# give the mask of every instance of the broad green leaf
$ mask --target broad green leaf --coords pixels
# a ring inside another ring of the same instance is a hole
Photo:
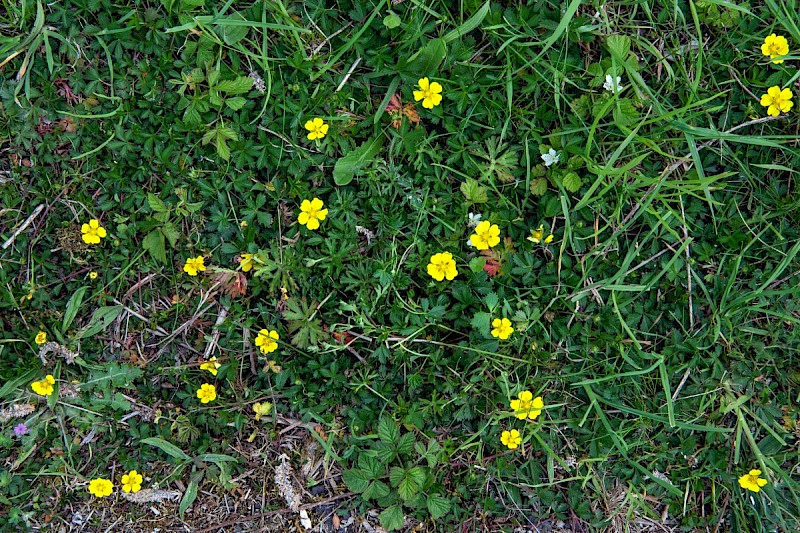
[[[227,93],[227,95],[235,95],[249,92],[254,80],[251,77],[241,76],[233,80],[225,80],[216,84],[214,88],[218,91]]]
[[[487,308],[490,312],[494,311],[499,301],[497,293],[493,292],[488,292],[484,298],[484,302]]]
[[[488,201],[487,189],[479,184],[478,181],[472,178],[467,178],[460,186],[460,190],[465,197],[467,201],[473,204],[487,203]]]
[[[576,172],[570,171],[565,174],[562,179],[562,183],[565,189],[570,192],[576,192],[580,189],[581,183],[581,179]]]
[[[479,10],[466,21],[456,28],[445,35],[442,39],[445,43],[448,43],[463,36],[477,28],[483,21],[489,12],[490,8],[490,1],[487,0]]]
[[[371,479],[370,474],[359,468],[357,469],[344,470],[343,475],[343,479],[348,488],[352,491],[358,493],[363,493],[368,489]]]
[[[358,462],[360,468],[369,474],[372,479],[374,479],[382,476],[385,470],[385,466],[375,458],[362,453],[359,457]]]
[[[337,186],[344,186],[348,184],[367,167],[371,165],[381,148],[383,143],[383,138],[379,137],[366,142],[346,155],[338,159],[334,167],[333,174],[334,180]]]
[[[378,425],[378,437],[382,442],[390,444],[396,444],[400,437],[399,427],[394,420],[387,416],[382,416]]]
[[[479,331],[483,332],[487,332],[491,329],[490,326],[492,318],[492,314],[487,312],[478,312],[473,315],[470,323],[473,328]]]
[[[399,529],[403,526],[404,518],[403,512],[401,506],[397,505],[393,505],[380,513],[379,517],[381,525],[386,529],[391,531]]]
[[[630,50],[631,46],[631,40],[629,37],[622,35],[617,34],[613,35],[609,35],[606,42],[608,49],[615,58],[621,62],[625,61]]]
[[[449,500],[437,494],[432,494],[427,499],[427,507],[430,514],[433,519],[438,519],[445,515],[449,512],[451,505]]]
[[[198,486],[198,482],[192,480],[189,484],[180,503],[179,508],[179,514],[182,520],[183,520],[185,512],[192,504],[195,500],[197,496]]]
[[[239,12],[233,12],[230,17],[218,20],[218,24],[214,28],[218,36],[221,37],[226,44],[232,45],[240,41],[246,37],[249,31],[249,27],[245,25],[236,23],[246,20]]]
[[[166,255],[164,234],[157,228],[149,232],[142,242],[142,247],[149,252],[152,257],[162,263],[167,263]]]
[[[477,256],[472,258],[469,262],[469,266],[470,270],[474,273],[482,272],[486,264],[486,258],[483,256]]]
[[[409,455],[413,452],[414,440],[414,434],[410,432],[407,432],[401,436],[397,443],[396,447],[399,454]]]
[[[388,29],[393,29],[398,27],[401,23],[401,18],[396,14],[392,12],[388,12],[388,14],[383,18],[383,22],[384,26]]]
[[[225,103],[228,107],[235,111],[239,110],[247,103],[247,99],[240,96],[230,98],[226,98]]]
[[[149,207],[156,213],[164,213],[169,211],[165,204],[159,197],[149,191],[147,194],[147,199]]]
[[[189,462],[191,458],[179,448],[169,442],[157,437],[152,437],[140,440],[140,443],[146,444],[158,448],[174,458]]]
[[[368,500],[371,499],[379,499],[385,497],[390,494],[390,489],[386,484],[378,480],[376,480],[369,484],[366,490],[363,491],[363,497]]]
[[[402,481],[405,477],[405,469],[398,467],[393,467],[390,469],[389,476],[390,483],[393,487],[397,487]]]
[[[84,286],[75,291],[70,298],[67,303],[62,325],[62,332],[65,333],[74,320],[81,305],[85,294],[89,287],[88,286]]]
[[[163,224],[160,229],[174,250],[180,237],[180,233],[173,222],[168,222]]]
[[[114,306],[104,306],[99,308],[94,311],[88,323],[75,335],[75,340],[92,336],[103,331],[110,326],[113,321],[120,315],[124,308],[122,305],[116,305]]]
[[[420,78],[434,76],[439,70],[439,68],[447,53],[447,49],[445,40],[441,38],[437,38],[431,40],[421,49],[405,67],[405,72],[410,75]]]
[[[538,178],[531,180],[530,187],[530,193],[536,196],[540,196],[544,195],[547,191],[548,185],[548,180],[545,178]]]
[[[201,454],[197,456],[197,459],[206,462],[216,463],[233,462],[237,462],[236,458],[228,455],[211,453],[207,453],[205,454]]]

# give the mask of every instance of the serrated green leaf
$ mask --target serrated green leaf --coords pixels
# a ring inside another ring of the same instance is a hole
[[[631,39],[625,35],[614,34],[607,37],[606,43],[609,50],[614,57],[621,62],[625,61],[630,50],[631,46]]]
[[[494,292],[488,292],[484,298],[484,302],[487,308],[490,312],[494,311],[499,301],[498,295]]]
[[[396,487],[400,484],[405,477],[405,469],[395,466],[390,469],[389,474],[389,479],[391,486]]]
[[[181,236],[174,223],[168,222],[163,224],[160,229],[174,250],[180,237]]]
[[[372,450],[375,454],[377,459],[381,462],[385,464],[391,462],[395,458],[397,454],[394,445],[389,443],[381,442],[376,442],[373,446]]]
[[[432,494],[427,499],[427,507],[430,514],[433,519],[437,519],[447,514],[450,510],[451,504],[449,500],[437,494]]]
[[[379,137],[366,142],[346,155],[338,159],[334,167],[333,175],[336,185],[340,186],[344,186],[348,184],[367,167],[373,163],[383,144],[383,139]]]
[[[233,12],[229,18],[218,19],[218,23],[215,27],[215,31],[219,37],[221,37],[226,44],[233,45],[237,43],[246,37],[249,31],[249,26],[240,23],[246,20],[239,12]]]
[[[359,468],[363,470],[369,474],[371,479],[381,477],[386,467],[374,457],[362,453],[359,457],[358,462]]]
[[[482,272],[486,264],[486,258],[483,256],[477,256],[472,258],[469,262],[469,266],[470,270],[474,273]]]
[[[62,332],[66,332],[76,316],[81,305],[85,294],[89,287],[88,286],[84,286],[75,291],[67,302],[64,316],[62,324]]]
[[[183,520],[185,512],[193,503],[197,497],[197,493],[199,484],[196,481],[192,480],[189,484],[180,503],[179,508],[179,514],[182,520]]]
[[[399,529],[403,526],[404,518],[403,512],[401,506],[397,505],[393,505],[380,513],[379,518],[382,527],[390,531]]]
[[[243,97],[237,96],[239,97],[227,98],[225,100],[225,104],[231,109],[235,111],[239,110],[247,103],[247,99]]]
[[[152,193],[148,191],[147,196],[148,205],[152,210],[157,213],[164,213],[169,211],[165,204],[159,197]]]
[[[542,196],[546,193],[548,186],[548,182],[546,178],[538,178],[532,180],[530,184],[530,190],[531,194],[538,196]]]
[[[156,437],[152,437],[140,440],[140,443],[155,447],[161,450],[176,459],[179,459],[185,461],[190,461],[191,459],[188,455],[179,448],[166,440]]]
[[[413,452],[414,442],[414,434],[410,432],[407,432],[401,436],[397,443],[396,448],[399,454],[409,455]]]
[[[425,474],[420,467],[414,467],[405,471],[402,478],[397,485],[397,490],[400,497],[404,500],[409,500],[419,493],[425,481]]]
[[[379,499],[387,496],[390,492],[390,488],[384,483],[378,480],[375,480],[369,484],[366,490],[363,491],[363,497],[368,500],[371,499]]]
[[[240,76],[233,80],[225,80],[218,83],[214,86],[215,90],[226,93],[229,96],[246,93],[249,92],[254,81],[252,77]]]
[[[562,183],[565,189],[570,192],[576,192],[580,189],[581,183],[581,179],[577,173],[570,171],[565,174],[562,179]]]
[[[383,22],[384,26],[388,29],[393,29],[399,27],[402,21],[400,17],[396,14],[392,12],[388,12],[386,16],[383,18]]]
[[[152,257],[162,263],[166,263],[166,255],[164,234],[158,228],[151,230],[142,241],[142,247],[149,252]]]
[[[487,312],[476,312],[470,322],[472,327],[479,331],[489,331],[492,318],[492,314]]]
[[[486,203],[488,200],[487,189],[479,184],[476,179],[468,178],[460,185],[460,190],[468,202],[475,204]]]
[[[396,444],[400,437],[399,427],[394,420],[387,416],[383,416],[379,421],[377,434],[381,441],[388,444]]]
[[[358,493],[364,493],[369,487],[371,479],[372,479],[368,472],[367,472],[359,468],[357,469],[344,470],[343,475],[343,479],[348,488],[352,491]]]

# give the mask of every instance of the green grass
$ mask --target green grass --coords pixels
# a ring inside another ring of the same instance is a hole
[[[0,458],[0,531],[81,525],[86,531],[106,531],[109,526],[257,530],[292,530],[303,513],[327,530],[352,518],[408,531],[537,531],[563,523],[577,531],[797,531],[800,527],[798,327],[800,323],[797,108],[774,119],[758,101],[770,86],[797,89],[800,36],[797,1],[512,2],[380,0],[218,2],[187,0],[144,2],[2,0],[0,32]],[[502,240],[483,255],[470,245],[469,213],[499,226]],[[517,420],[509,403],[527,389],[546,404],[536,420]],[[426,272],[431,255],[446,251],[455,257],[458,276],[437,282]],[[317,197],[329,211],[316,232],[298,224],[301,202]],[[427,110],[412,95],[421,76],[443,85],[442,104]],[[787,37],[790,51],[783,64],[772,64],[759,49],[771,32]],[[80,226],[95,218],[109,232],[99,245],[83,245]],[[145,475],[138,501],[122,492],[121,477],[131,469]],[[769,483],[757,494],[744,490],[736,480],[756,468]],[[304,124],[318,116],[331,126],[323,140],[309,142]],[[261,354],[255,342],[262,328],[279,333],[278,349]],[[97,499],[87,489],[95,477],[114,481],[112,497]],[[506,341],[491,336],[493,318],[510,318],[515,331]],[[204,256],[207,270],[194,278],[183,271],[186,258]],[[50,374],[56,381],[53,395],[36,395],[30,385]],[[217,399],[202,405],[195,393],[203,383],[216,385]],[[523,445],[508,450],[500,435],[518,429]],[[608,75],[621,77],[619,94],[603,89]],[[216,376],[199,366],[213,355],[221,365]],[[541,225],[549,245],[526,239]],[[238,259],[253,253],[253,269],[243,273]],[[541,156],[554,149],[561,160],[548,167]],[[255,403],[272,407],[256,420]],[[55,344],[36,345],[40,330]]]

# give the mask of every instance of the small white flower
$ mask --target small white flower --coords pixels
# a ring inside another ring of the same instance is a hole
[[[471,247],[472,245],[473,247],[471,239],[469,239],[466,244],[468,244],[466,245]]]
[[[621,76],[612,77],[611,75],[607,74],[603,86],[604,90],[614,93],[618,93],[622,91],[623,87],[621,84]]]
[[[555,163],[558,163],[560,159],[560,154],[552,148],[550,148],[548,153],[540,156],[544,162],[545,166],[549,167]]]
[[[469,211],[468,216],[469,220],[468,223],[468,227],[472,228],[477,227],[481,220],[482,216],[481,214],[475,214]]]

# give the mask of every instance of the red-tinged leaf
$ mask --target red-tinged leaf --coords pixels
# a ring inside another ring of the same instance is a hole
[[[490,277],[494,276],[500,272],[500,263],[497,259],[493,258],[487,258],[486,263],[482,269],[487,272]]]

